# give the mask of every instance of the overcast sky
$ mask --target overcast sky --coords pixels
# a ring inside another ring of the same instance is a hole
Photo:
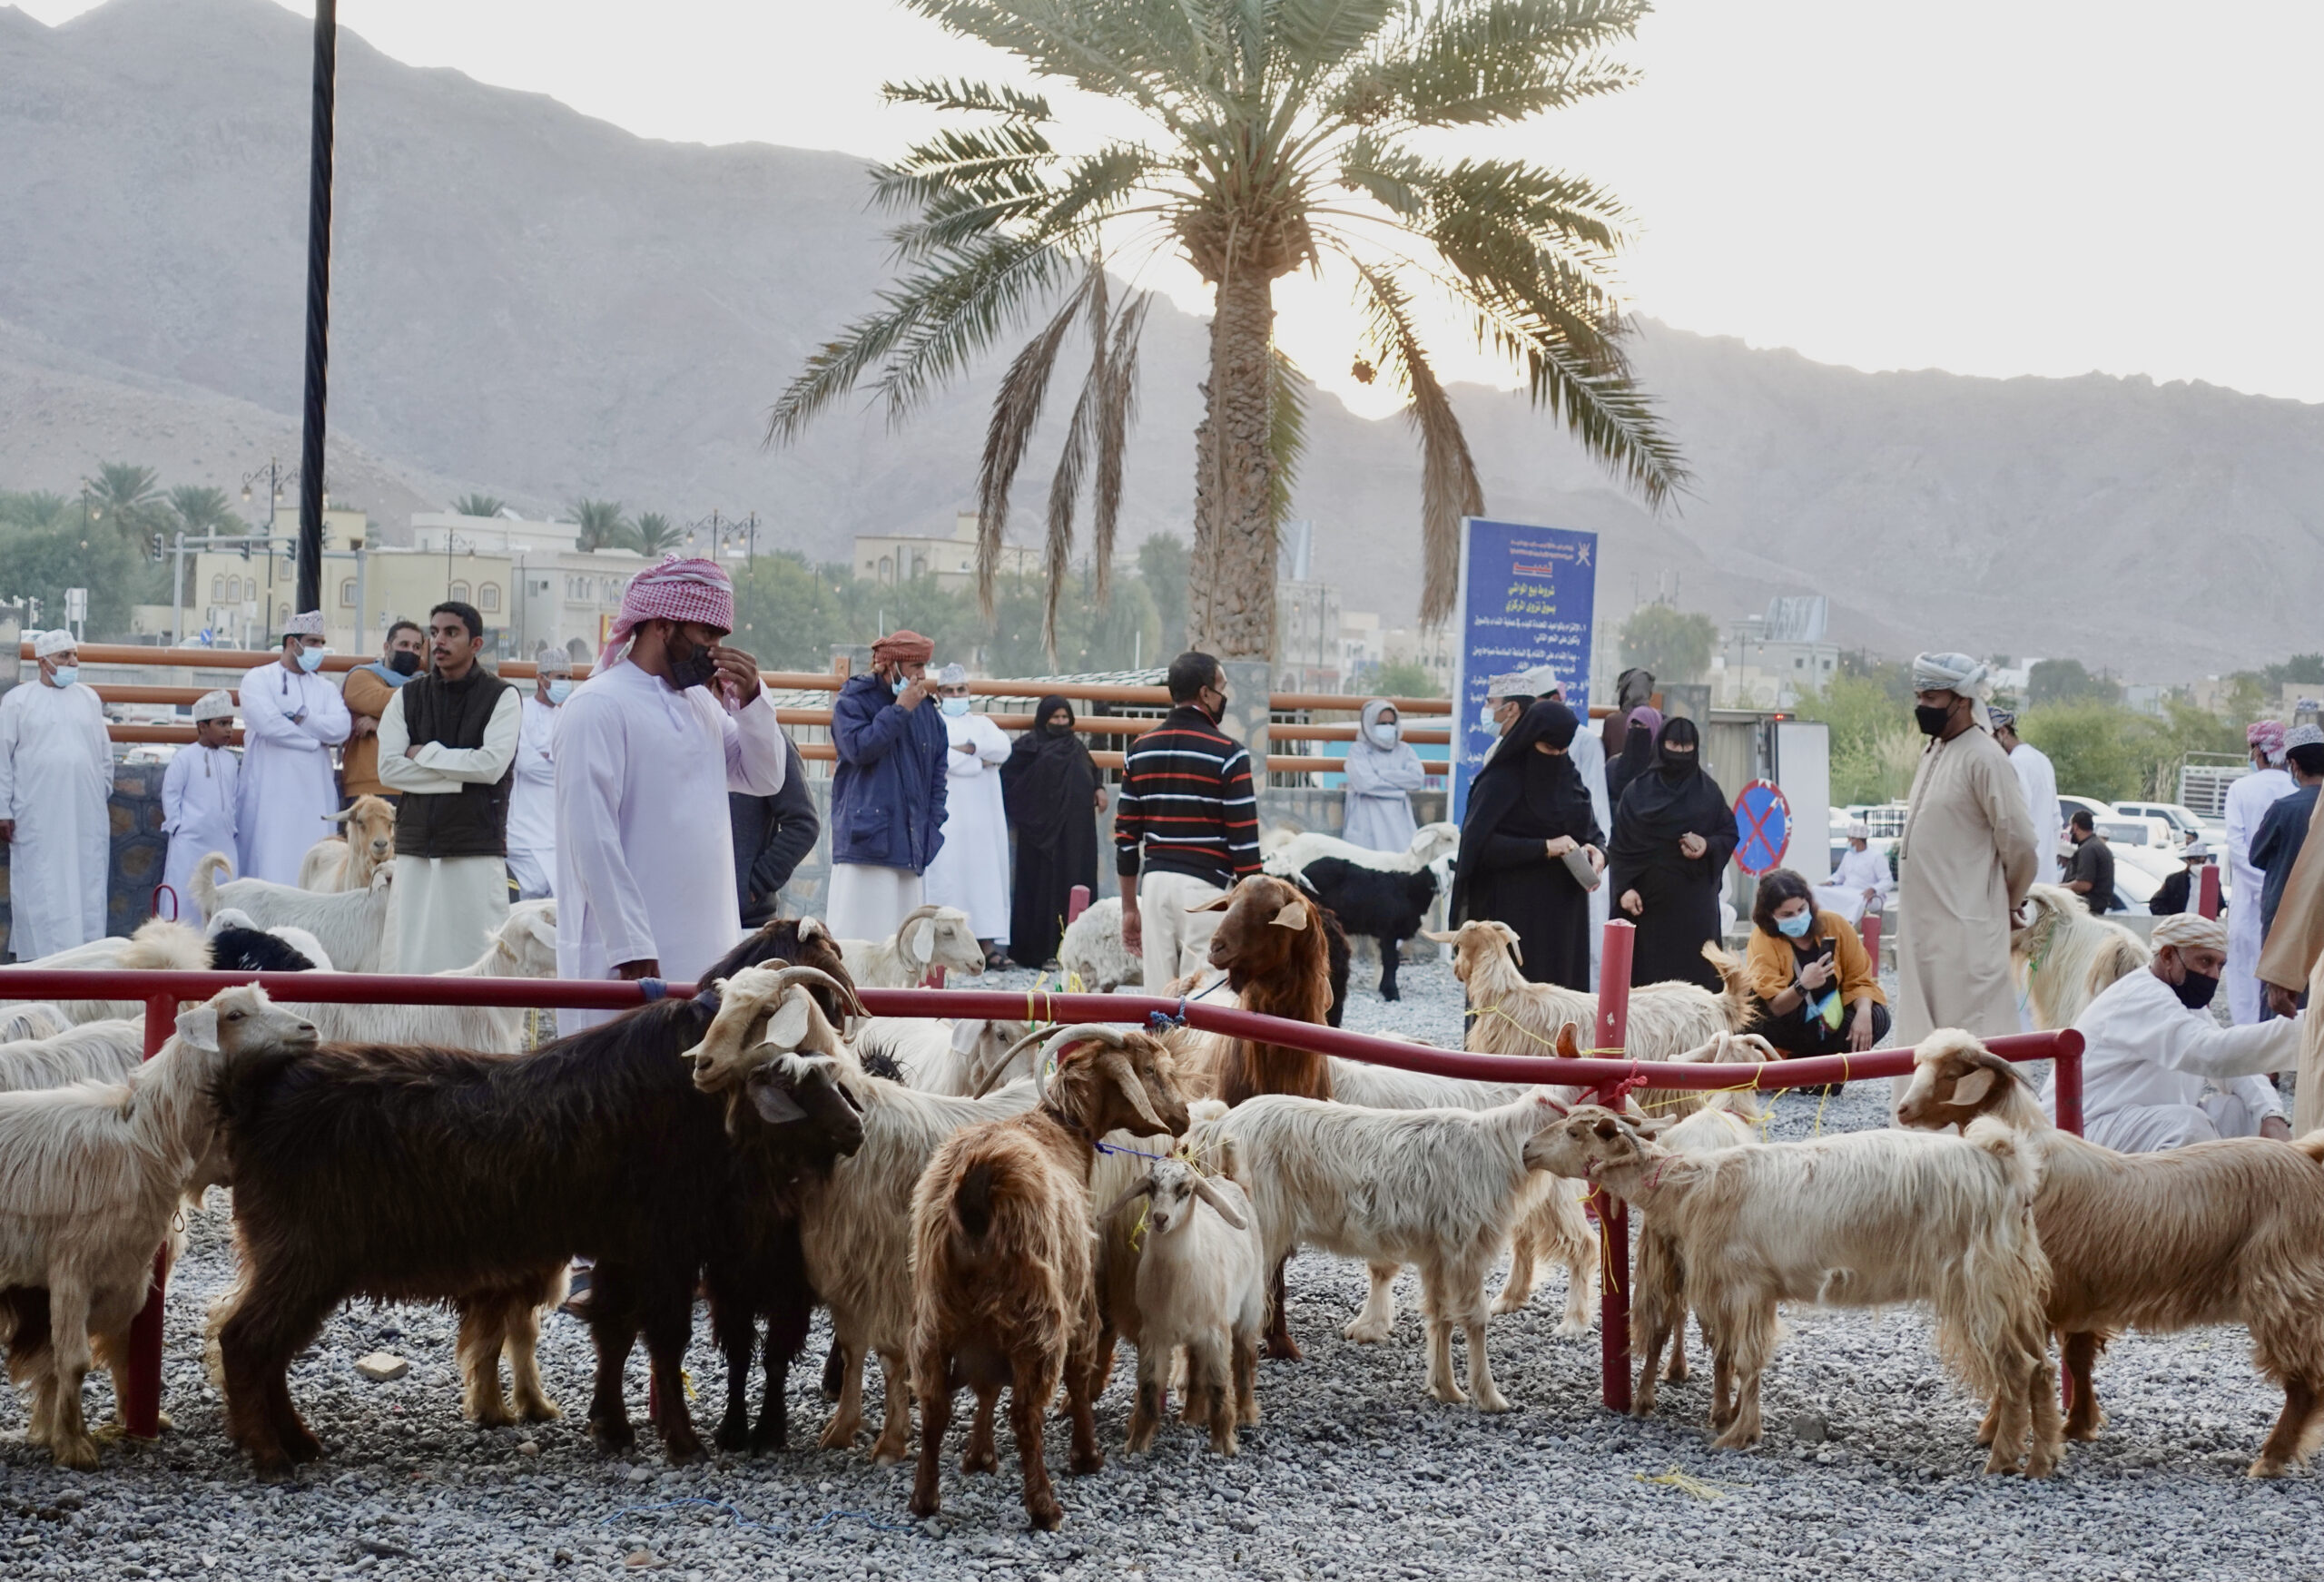
[[[1976,375],[2142,373],[2324,401],[2324,100],[2313,79],[2324,52],[2324,6],[2314,0],[2214,0],[2200,8],[2150,0],[1662,0],[1628,55],[1645,78],[1629,93],[1500,136],[1501,147],[1584,173],[1618,192],[1640,218],[1624,282],[1635,309],[1679,326],[1866,368],[1936,367]],[[716,142],[750,140],[891,155],[925,124],[879,104],[882,79],[939,74],[1008,74],[1008,64],[881,0],[341,0],[340,24],[396,58],[544,93],[646,136]],[[1351,323],[1338,291],[1316,286],[1285,294],[1285,341],[1326,385],[1345,385]],[[89,0],[15,0],[50,23],[90,9]],[[1191,277],[1157,280],[1194,304]],[[1462,377],[1486,377],[1487,366],[1447,359]]]

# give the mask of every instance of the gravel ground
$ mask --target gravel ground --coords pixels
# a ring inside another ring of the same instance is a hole
[[[1947,1384],[1920,1314],[1796,1312],[1764,1390],[1769,1438],[1753,1453],[1712,1453],[1700,1428],[1709,1379],[1668,1387],[1652,1422],[1613,1419],[1598,1405],[1597,1339],[1554,1340],[1561,1274],[1552,1270],[1527,1312],[1493,1322],[1496,1374],[1518,1410],[1495,1418],[1425,1400],[1413,1276],[1393,1344],[1359,1348],[1338,1338],[1364,1292],[1360,1266],[1310,1253],[1292,1264],[1293,1322],[1310,1360],[1262,1365],[1263,1421],[1229,1462],[1175,1422],[1146,1457],[1121,1454],[1130,1370],[1120,1367],[1098,1412],[1108,1469],[1089,1479],[1065,1477],[1061,1431],[1049,1440],[1068,1524],[1058,1535],[1028,1534],[1005,1427],[1001,1476],[965,1479],[947,1467],[944,1516],[916,1527],[905,1516],[910,1471],[815,1449],[671,1470],[651,1449],[626,1461],[600,1461],[573,1422],[481,1433],[459,1420],[448,1316],[410,1308],[343,1311],[292,1374],[293,1393],[329,1450],[295,1487],[258,1486],[229,1447],[197,1354],[201,1311],[231,1274],[222,1201],[213,1196],[171,1292],[166,1400],[176,1427],[153,1447],[108,1447],[97,1475],[61,1474],[23,1442],[20,1404],[0,1404],[0,1577],[600,1577],[658,1567],[690,1577],[1095,1577],[1546,1576],[1610,1577],[1787,1573],[1881,1577],[2260,1577],[2308,1573],[2294,1544],[2324,1521],[2324,1498],[2310,1474],[2258,1485],[2241,1477],[2280,1402],[2254,1377],[2239,1331],[2122,1340],[2099,1372],[2112,1420],[2098,1445],[2070,1447],[2063,1474],[2042,1486],[1978,1475],[1977,1409]],[[1446,968],[1433,962],[1406,970],[1403,1005],[1358,996],[1349,1023],[1456,1040],[1460,1000]],[[1881,1125],[1886,1084],[1862,1084],[1826,1103],[1797,1095],[1780,1101],[1776,1135]],[[541,1346],[551,1394],[571,1407],[586,1401],[590,1349],[578,1323],[556,1318]],[[793,1379],[793,1432],[811,1443],[824,1408],[812,1393],[824,1331]],[[353,1361],[378,1348],[410,1358],[411,1372],[391,1384],[361,1380]],[[701,1324],[690,1367],[709,1398],[722,1376]],[[643,1353],[631,1364],[632,1410],[644,1410]],[[88,1390],[93,1419],[112,1410],[102,1376]]]

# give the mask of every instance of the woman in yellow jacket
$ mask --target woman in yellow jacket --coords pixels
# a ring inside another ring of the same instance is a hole
[[[1758,1018],[1752,1028],[1790,1057],[1868,1051],[1890,1032],[1890,1016],[1875,967],[1856,929],[1834,911],[1816,909],[1813,889],[1800,874],[1778,868],[1761,878],[1753,909],[1754,929],[1747,950],[1746,977]]]

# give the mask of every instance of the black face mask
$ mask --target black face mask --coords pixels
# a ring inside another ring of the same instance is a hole
[[[2183,1005],[2191,1009],[2200,1010],[2208,1007],[2213,998],[2219,986],[2219,978],[2204,975],[2187,969],[2181,983],[2172,986],[2173,992]]]
[[[1062,738],[1072,734],[1072,726],[1070,722],[1044,722],[1040,728],[1044,735],[1052,738]]]
[[[393,653],[387,662],[388,668],[398,674],[408,677],[417,673],[420,666],[419,655],[407,651]]]
[[[681,690],[707,685],[716,673],[716,665],[705,647],[695,645],[684,656],[678,655],[673,647],[668,653],[672,684]]]
[[[1661,776],[1669,781],[1680,780],[1694,772],[1697,756],[1691,752],[1678,754],[1665,753],[1659,766]]]
[[[1931,737],[1939,736],[1946,728],[1952,718],[1951,708],[1928,705],[1915,706],[1915,716],[1918,727],[1923,733]]]

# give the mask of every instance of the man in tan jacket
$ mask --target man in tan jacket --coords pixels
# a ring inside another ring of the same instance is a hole
[[[2324,1017],[2316,1014],[2313,975],[2324,955],[2324,830],[2312,814],[2309,832],[2283,891],[2273,922],[2267,934],[2257,970],[2270,1010],[2285,1017],[2295,1014],[2299,995],[2309,990],[2310,1009],[2303,1026],[2292,1131],[2296,1137],[2324,1125]],[[2239,888],[2238,904],[2256,904],[2258,897],[2245,898]]]
[[[420,671],[426,638],[421,627],[409,620],[398,620],[387,631],[380,660],[349,672],[341,693],[353,724],[342,753],[341,789],[346,801],[366,794],[394,800],[397,793],[379,778],[377,728],[397,691]]]

